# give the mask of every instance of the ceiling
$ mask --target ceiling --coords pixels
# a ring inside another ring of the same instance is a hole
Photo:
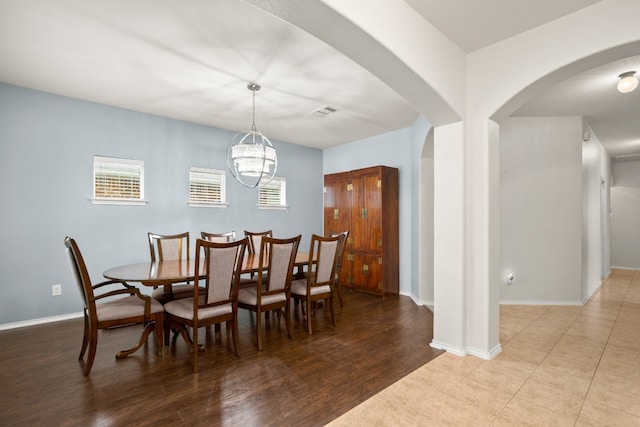
[[[466,52],[471,52],[490,45],[571,13],[600,1],[599,0],[452,0],[405,0],[409,5]]]
[[[640,55],[610,63],[587,71],[560,82],[542,92],[513,114],[517,116],[565,116],[572,115],[583,116],[614,161],[631,160],[640,160],[640,88],[628,94],[619,93],[615,88],[619,80],[617,76],[623,72],[633,70],[637,71],[640,77]]]
[[[138,0],[134,1],[36,0],[0,1],[0,81],[11,84],[148,113],[236,131],[248,130],[251,124],[252,93],[246,88],[248,82],[257,82],[262,88],[256,95],[256,126],[271,139],[318,148],[325,148],[411,126],[419,113],[403,98],[356,63],[314,37],[239,0]],[[590,71],[560,83],[521,108],[516,115],[584,115],[606,148],[616,153],[628,153],[629,137],[635,138],[640,152],[640,124],[629,118],[640,117],[640,90],[624,96],[613,90],[616,75],[630,67],[640,71],[638,57]],[[464,50],[470,52],[593,4],[595,0],[539,0],[535,1],[491,0],[405,0],[417,11]],[[326,106],[337,111],[326,116],[315,113]]]

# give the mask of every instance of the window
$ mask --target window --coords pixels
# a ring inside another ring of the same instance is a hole
[[[189,179],[189,204],[192,206],[226,206],[226,176],[225,171],[195,167],[191,167]]]
[[[132,205],[145,204],[144,195],[144,161],[109,157],[93,156],[93,186],[94,188],[92,202],[95,204],[121,204]]]
[[[258,208],[265,208],[286,209],[286,179],[281,177],[274,177],[269,183],[264,186],[259,188],[259,195]]]

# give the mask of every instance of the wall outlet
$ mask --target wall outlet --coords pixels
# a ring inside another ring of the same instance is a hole
[[[56,284],[52,285],[52,296],[57,296],[61,295],[61,284]]]
[[[506,277],[506,283],[507,285],[511,285],[513,282],[514,278],[514,274],[512,273],[508,273]]]

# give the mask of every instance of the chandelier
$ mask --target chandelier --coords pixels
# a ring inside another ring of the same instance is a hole
[[[251,130],[249,131],[236,134],[227,149],[227,165],[233,176],[238,182],[245,186],[250,188],[261,187],[269,183],[274,177],[277,167],[277,158],[275,149],[267,137],[257,130],[255,123],[255,92],[261,89],[260,85],[253,83],[249,83],[247,88],[253,92],[253,110]]]

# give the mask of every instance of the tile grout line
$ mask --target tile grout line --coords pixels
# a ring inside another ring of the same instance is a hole
[[[630,285],[630,281],[626,285],[626,290],[625,295],[618,307],[615,320],[608,335],[605,343],[600,354],[594,373],[589,383],[589,387],[588,387],[579,409],[577,417],[574,425],[576,425],[579,419],[592,386],[603,356],[606,350],[612,334],[618,321],[622,307],[627,296],[629,292]],[[609,283],[607,279],[604,284],[605,286]],[[591,303],[591,299],[596,295],[594,294],[590,299],[589,304]],[[601,293],[602,289],[602,285],[598,292]]]

